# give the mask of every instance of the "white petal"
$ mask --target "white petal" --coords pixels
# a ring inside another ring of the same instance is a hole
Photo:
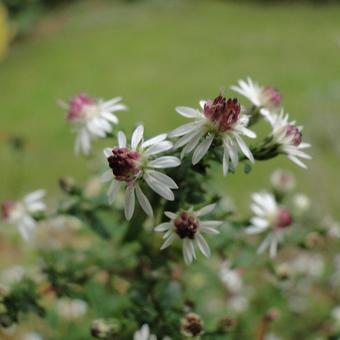
[[[111,183],[107,193],[109,205],[113,203],[120,188],[120,182],[113,180],[112,183]]]
[[[162,250],[170,246],[176,237],[176,236],[173,232],[164,242],[161,246],[160,250]]]
[[[213,234],[215,235],[220,233],[219,231],[211,227],[208,227],[200,225],[200,231],[208,234]]]
[[[19,231],[22,237],[25,241],[29,241],[33,238],[36,226],[36,222],[31,216],[27,215],[25,215],[19,223],[18,228]]]
[[[156,180],[162,183],[168,187],[172,189],[178,189],[178,187],[177,185],[172,178],[158,171],[152,170],[147,170],[146,173],[150,176],[154,178]]]
[[[108,170],[106,171],[100,176],[100,180],[103,182],[107,182],[113,179],[113,175],[112,170]]]
[[[205,133],[201,127],[198,127],[194,129],[195,130],[189,132],[183,136],[179,139],[177,141],[174,146],[174,150],[175,149],[179,148],[189,143],[191,143],[192,139],[198,138],[198,136],[203,137]]]
[[[81,129],[78,136],[76,143],[80,146],[77,147],[78,151],[80,148],[86,156],[89,153],[90,149],[90,137],[86,129]]]
[[[106,158],[110,157],[112,154],[112,148],[107,147],[107,149],[106,147],[103,151],[103,153],[105,157]]]
[[[144,131],[144,127],[143,125],[139,125],[134,131],[132,135],[131,144],[132,149],[135,150],[143,138]]]
[[[156,154],[170,150],[173,146],[173,143],[169,141],[163,141],[153,145],[145,152],[145,154],[150,155],[156,155]]]
[[[199,103],[201,108],[204,109],[204,107],[207,102],[206,100],[200,100]]]
[[[265,251],[268,247],[268,245],[269,247],[272,240],[272,236],[271,234],[267,236],[262,242],[259,247],[257,251],[257,253],[261,253]]]
[[[214,228],[222,225],[223,223],[223,221],[201,221],[199,225],[201,226],[199,227],[210,227]]]
[[[183,255],[185,263],[188,265],[192,262],[193,258],[192,249],[192,247],[189,240],[186,237],[183,241]]]
[[[199,233],[197,233],[195,239],[196,237],[196,242],[198,247],[203,254],[204,255],[207,257],[209,257],[211,253],[210,254],[210,250],[209,246],[203,236]]]
[[[27,204],[29,212],[33,213],[39,211],[43,211],[47,208],[46,207],[45,203],[41,202],[42,201],[39,201],[30,203]]]
[[[196,147],[200,140],[202,136],[202,134],[200,133],[198,133],[187,142],[186,146],[182,149],[181,156],[182,157],[186,154],[191,152]]]
[[[122,148],[122,147],[126,147],[126,135],[123,133],[125,132],[119,131],[117,135],[118,143],[119,147]]]
[[[150,188],[162,197],[166,199],[171,201],[174,200],[174,195],[172,191],[166,186],[160,182],[157,181],[152,177],[146,174],[144,177],[144,178],[146,182],[150,187]]]
[[[174,213],[169,211],[165,211],[164,214],[165,216],[172,220],[175,219],[176,219],[177,215]]]
[[[188,118],[192,118],[201,117],[201,113],[195,109],[188,107],[176,107],[176,111],[181,115]]]
[[[32,203],[38,200],[40,200],[45,196],[46,192],[46,191],[42,189],[40,190],[39,190],[32,192],[28,194],[24,197],[24,201],[27,203]]]
[[[139,203],[142,208],[148,216],[152,217],[153,215],[153,211],[150,203],[148,199],[141,190],[139,185],[137,185],[136,188],[136,195]]]
[[[197,129],[197,128],[200,124],[196,121],[197,122],[193,122],[185,124],[173,130],[169,133],[169,137],[177,137],[185,135]]]
[[[155,227],[154,230],[157,232],[161,232],[168,231],[170,229],[171,225],[171,223],[170,222],[166,222],[164,223],[163,223]]]
[[[103,112],[101,113],[102,117],[103,117],[109,121],[114,124],[118,124],[119,121],[116,115],[112,113],[108,112]]]
[[[272,237],[272,238],[269,249],[270,257],[273,258],[276,256],[277,252],[278,243],[275,237]]]
[[[192,164],[194,165],[198,163],[205,155],[208,151],[214,138],[214,134],[210,134],[201,142],[195,150],[195,151],[192,158]]]
[[[243,140],[239,135],[235,134],[234,135],[235,137],[241,150],[246,157],[252,162],[254,162],[254,158],[250,150]]]
[[[210,214],[215,208],[216,207],[216,203],[212,204],[211,204],[204,207],[199,210],[195,213],[197,217],[198,216],[202,216]]]
[[[237,167],[238,163],[238,154],[237,149],[235,144],[228,144],[227,146],[229,154],[231,161],[232,164],[234,169]]]
[[[118,103],[118,102],[122,100],[122,97],[116,97],[114,98],[113,98],[107,101],[101,102],[101,107],[106,108],[107,108]]]
[[[296,157],[292,156],[288,156],[289,159],[299,166],[305,169],[307,169],[307,166],[300,160]]]
[[[142,143],[142,147],[144,148],[148,148],[147,147],[158,143],[166,139],[168,134],[164,133],[162,134],[161,134],[149,139]]]
[[[152,168],[170,168],[179,166],[181,164],[181,160],[180,162],[179,158],[172,156],[162,156],[164,157],[160,157],[148,163],[148,165]]]
[[[226,176],[228,172],[229,168],[229,155],[228,148],[224,147],[223,160],[223,175]]]
[[[127,220],[130,220],[133,214],[135,206],[135,197],[134,188],[133,186],[129,186],[126,190],[125,195],[125,204],[124,208],[125,216]]]

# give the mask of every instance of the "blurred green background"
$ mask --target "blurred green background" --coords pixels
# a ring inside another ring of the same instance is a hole
[[[235,197],[236,204],[244,208],[249,204],[249,192],[260,189],[268,183],[268,176],[276,166],[292,169],[299,180],[299,188],[312,196],[324,211],[340,216],[337,206],[340,195],[339,177],[340,159],[340,6],[335,4],[324,6],[308,3],[264,4],[252,2],[233,2],[212,0],[122,1],[99,1],[91,0],[65,4],[45,13],[30,28],[28,34],[21,35],[12,44],[0,64],[0,189],[0,199],[15,198],[30,190],[45,187],[52,194],[58,193],[57,180],[61,175],[71,175],[82,181],[89,177],[89,171],[99,168],[100,156],[88,164],[84,158],[74,156],[73,149],[74,137],[64,119],[65,112],[56,105],[59,99],[67,100],[71,95],[84,91],[106,99],[121,95],[130,108],[128,112],[119,113],[121,128],[130,131],[136,122],[144,122],[147,135],[168,131],[185,122],[174,110],[174,106],[183,105],[197,107],[199,99],[214,97],[221,87],[227,88],[239,79],[249,75],[264,85],[274,85],[283,93],[284,106],[291,116],[304,126],[304,140],[313,144],[311,151],[313,158],[307,171],[298,168],[284,157],[265,163],[257,162],[251,175],[245,175],[240,167],[237,174],[222,178],[220,167],[216,175],[224,191]],[[15,33],[15,27],[2,25],[1,32]],[[98,142],[96,150],[100,151],[103,144]],[[0,32],[0,41],[5,39]]]

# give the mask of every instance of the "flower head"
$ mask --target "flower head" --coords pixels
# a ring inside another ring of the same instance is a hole
[[[75,145],[75,152],[78,154],[81,150],[85,155],[89,153],[92,140],[96,138],[102,138],[112,131],[112,124],[118,124],[118,119],[114,112],[128,109],[125,105],[120,102],[121,98],[117,97],[107,101],[90,97],[86,94],[82,93],[71,98],[68,104],[62,102],[62,106],[67,110],[66,120],[74,127],[77,134]]]
[[[108,193],[109,203],[113,203],[121,186],[126,186],[125,197],[125,215],[127,219],[131,219],[134,211],[135,203],[135,194],[140,205],[147,215],[152,216],[153,212],[150,202],[141,189],[140,184],[145,182],[150,188],[162,197],[168,200],[174,200],[174,195],[171,189],[177,189],[176,183],[168,176],[157,169],[176,167],[180,165],[180,161],[177,157],[171,156],[163,156],[156,158],[157,155],[171,149],[173,144],[166,140],[167,134],[162,134],[145,141],[143,140],[144,128],[141,124],[134,130],[131,141],[131,146],[128,147],[126,137],[123,132],[118,132],[118,147],[104,149],[104,154],[107,159],[110,169],[104,173],[102,179],[105,181],[112,181]]]
[[[186,315],[181,320],[181,333],[186,337],[198,337],[204,333],[203,324],[203,322],[199,314],[193,313],[189,313]]]
[[[251,225],[245,230],[249,234],[255,234],[264,232],[270,230],[269,234],[261,244],[258,250],[260,253],[269,248],[271,258],[276,256],[278,243],[282,241],[286,230],[289,227],[293,224],[293,219],[290,211],[286,208],[278,205],[273,195],[266,192],[252,194],[253,203],[251,204],[251,208],[255,216],[251,218]]]
[[[302,141],[302,126],[296,126],[294,121],[289,123],[289,115],[284,113],[283,109],[279,114],[272,117],[271,122],[273,128],[272,133],[273,140],[278,146],[280,152],[287,155],[290,160],[301,167],[306,168],[306,165],[299,159],[311,159],[311,157],[302,150],[310,147],[310,144],[304,143]]]
[[[206,154],[214,141],[218,144],[222,144],[223,150],[223,172],[226,176],[230,167],[236,168],[239,160],[238,152],[241,151],[249,160],[254,161],[253,155],[244,141],[241,136],[244,135],[250,138],[256,138],[255,133],[249,130],[247,126],[249,118],[241,113],[241,108],[237,99],[226,99],[223,95],[219,95],[214,100],[200,101],[201,111],[188,107],[177,107],[176,111],[183,116],[189,118],[194,119],[194,122],[186,124],[172,131],[168,136],[181,138],[176,142],[175,147],[184,147],[182,151],[182,155],[193,151],[192,163],[197,164]]]
[[[271,86],[262,87],[258,83],[254,82],[248,76],[247,81],[241,80],[238,81],[238,86],[231,86],[231,89],[247,98],[252,104],[258,108],[260,112],[265,118],[270,119],[272,113],[277,111],[281,107],[282,98],[278,90]]]
[[[271,178],[271,183],[274,189],[279,192],[281,193],[285,193],[289,192],[293,190],[295,186],[295,180],[294,176],[291,172],[284,170],[280,169],[276,169],[272,174],[270,180]]]
[[[31,214],[44,211],[46,209],[46,205],[42,200],[45,194],[45,190],[38,190],[28,194],[21,200],[16,202],[12,201],[5,201],[1,206],[2,214],[2,218],[8,223],[16,225],[23,239],[27,241],[32,239],[37,223]]]
[[[210,213],[215,209],[215,204],[211,204],[197,211],[192,210],[180,211],[176,214],[171,212],[165,212],[165,214],[170,220],[169,222],[163,223],[154,228],[156,232],[165,232],[163,237],[165,240],[161,247],[162,250],[168,247],[177,237],[183,241],[183,256],[186,263],[189,264],[196,258],[195,247],[196,244],[202,254],[208,257],[210,256],[210,248],[203,236],[202,233],[211,234],[217,234],[220,232],[216,228],[224,222],[218,221],[201,221],[200,217]]]

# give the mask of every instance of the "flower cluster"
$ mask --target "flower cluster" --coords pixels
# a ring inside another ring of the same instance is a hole
[[[239,171],[244,161],[244,173],[250,173],[256,162],[271,159],[282,154],[301,167],[306,167],[302,160],[311,158],[305,151],[310,145],[303,142],[302,131],[283,109],[281,93],[272,86],[263,87],[249,79],[240,81],[230,89],[251,101],[251,107],[242,106],[239,99],[222,92],[212,99],[200,100],[198,109],[185,106],[176,107],[177,113],[191,121],[169,131],[146,139],[143,124],[137,125],[130,136],[112,127],[118,123],[117,111],[127,110],[120,97],[105,101],[82,94],[76,95],[63,105],[67,112],[66,119],[76,131],[75,152],[88,155],[96,139],[105,138],[110,146],[103,150],[104,160],[96,162],[96,172],[87,186],[78,185],[72,178],[62,177],[59,181],[64,197],[54,210],[45,208],[43,189],[33,192],[18,201],[7,201],[2,204],[2,217],[6,222],[16,225],[24,240],[31,240],[39,221],[43,221],[36,241],[39,263],[33,276],[21,264],[0,273],[0,326],[10,326],[17,322],[21,313],[31,310],[41,317],[49,307],[55,317],[66,323],[75,323],[78,319],[93,316],[93,309],[98,315],[91,322],[88,330],[93,337],[145,340],[210,337],[215,338],[235,337],[250,338],[242,323],[233,334],[236,322],[246,322],[240,316],[248,309],[250,315],[257,314],[253,306],[267,306],[267,296],[261,300],[262,288],[258,293],[256,281],[269,280],[271,288],[277,281],[281,297],[290,289],[296,293],[301,286],[288,282],[292,276],[311,286],[326,272],[323,257],[310,251],[321,244],[323,238],[339,235],[338,228],[334,223],[326,230],[300,228],[310,223],[310,201],[306,195],[292,193],[297,183],[290,172],[278,170],[272,174],[270,189],[251,194],[251,216],[243,218],[231,205],[225,192],[211,184],[213,164],[223,168],[223,176]],[[258,333],[264,340],[267,323],[277,318],[276,308],[261,309],[264,314],[258,317],[261,322]],[[204,284],[211,284],[202,276],[208,272],[220,279],[213,282],[222,291],[218,299],[209,293],[209,289],[201,289]],[[215,322],[204,322],[205,313],[219,308],[223,311],[223,317]],[[272,129],[260,140],[254,125],[262,122]],[[203,261],[191,270],[185,270],[201,254],[210,258],[213,249],[214,257],[210,262]],[[290,261],[279,249],[288,243],[295,252]],[[297,314],[302,307],[291,298],[286,304]],[[329,285],[334,287],[339,281],[338,264]],[[259,254],[269,250],[270,259],[254,255],[254,244]],[[99,235],[98,239],[89,239],[86,227]],[[193,301],[194,291],[202,292],[202,301]],[[102,297],[103,313],[93,306]],[[258,274],[264,259],[266,275]],[[265,235],[258,245],[257,234]],[[251,276],[255,283],[251,285],[246,282]],[[196,310],[205,310],[201,317]],[[76,338],[87,338],[87,333]],[[273,288],[271,294],[278,294]]]

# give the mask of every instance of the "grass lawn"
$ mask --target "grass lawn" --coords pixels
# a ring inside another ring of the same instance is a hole
[[[98,168],[99,157],[88,164],[84,159],[73,155],[74,138],[64,120],[64,113],[56,104],[57,99],[65,99],[80,91],[106,98],[122,95],[131,110],[120,114],[122,128],[130,132],[136,120],[144,122],[149,135],[169,130],[184,122],[174,111],[176,105],[196,106],[199,99],[215,96],[221,87],[227,87],[241,77],[249,75],[264,84],[273,84],[283,92],[285,107],[297,121],[304,125],[305,140],[313,144],[313,161],[309,163],[309,171],[301,170],[282,157],[275,161],[256,164],[251,175],[244,175],[240,167],[238,173],[222,179],[223,189],[236,196],[237,203],[245,208],[250,200],[245,194],[252,190],[258,190],[268,183],[268,175],[277,166],[292,169],[299,179],[299,187],[314,197],[324,210],[340,215],[336,208],[340,193],[338,182],[339,160],[340,57],[340,7],[275,6],[271,7],[232,4],[221,1],[193,1],[136,2],[96,1],[82,2],[51,13],[38,24],[34,35],[14,45],[9,55],[0,65],[0,161],[0,199],[18,196],[30,190],[46,186],[52,194],[57,192],[57,178],[63,175],[70,175],[82,180],[86,179],[90,170]],[[7,142],[8,136],[20,136],[27,142],[23,151],[14,151]]]

